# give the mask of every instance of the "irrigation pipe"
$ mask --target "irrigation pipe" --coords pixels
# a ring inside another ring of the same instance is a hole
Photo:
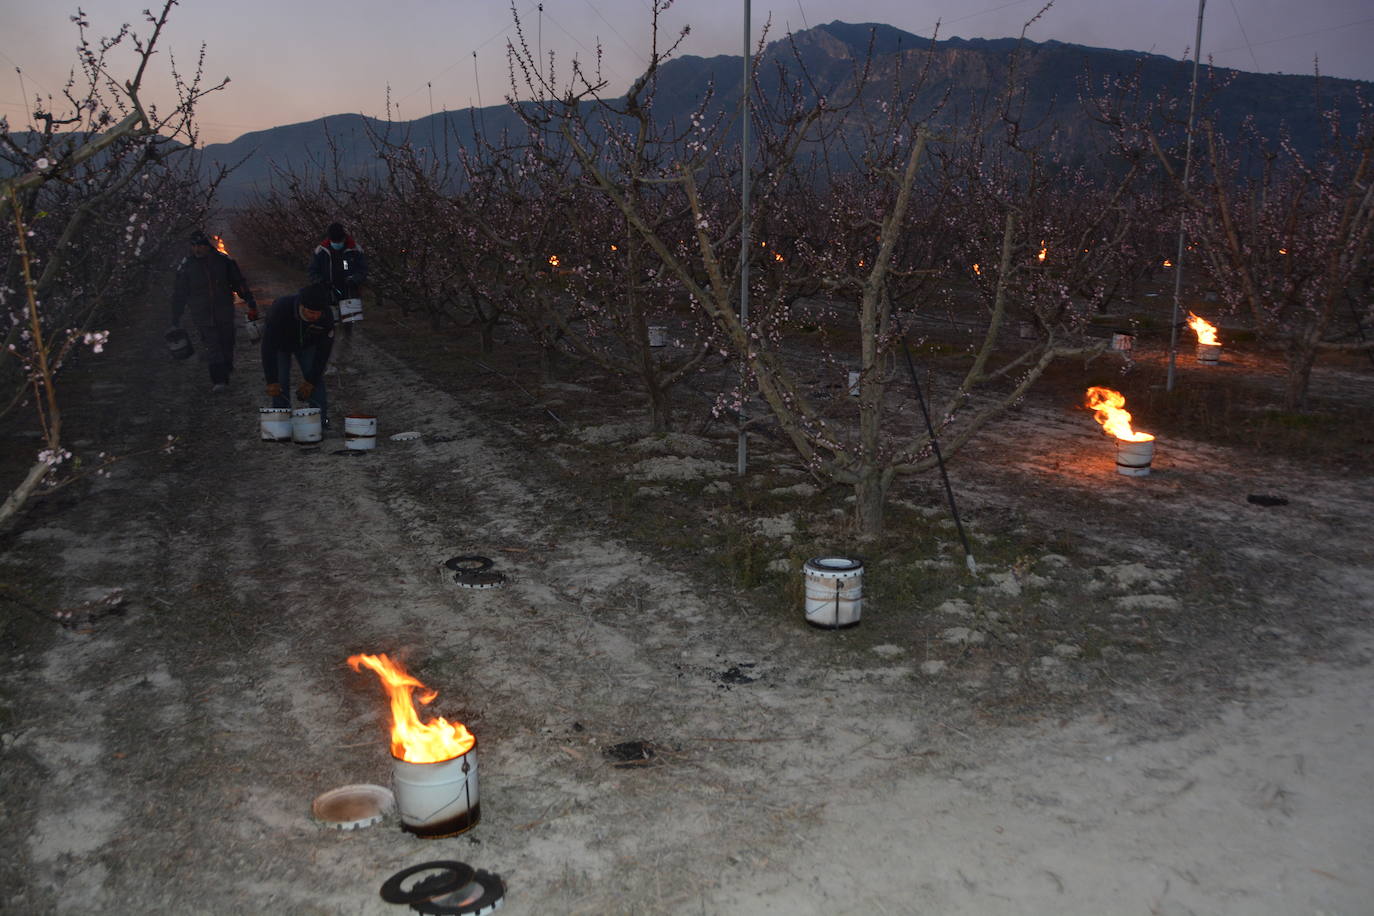
[[[966,533],[961,521],[937,437],[918,378],[908,343],[903,339],[903,351],[916,395],[930,438],[957,532],[965,553],[967,567],[972,575],[977,576],[977,565]]]

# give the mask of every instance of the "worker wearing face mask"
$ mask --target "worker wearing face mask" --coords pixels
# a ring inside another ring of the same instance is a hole
[[[367,260],[362,248],[338,221],[329,225],[324,238],[313,252],[308,274],[311,284],[324,284],[331,290],[333,303],[336,307],[340,300],[358,297],[360,288],[367,278]],[[351,330],[351,322],[343,324],[347,335]]]

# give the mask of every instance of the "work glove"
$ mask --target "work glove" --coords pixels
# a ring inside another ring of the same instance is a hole
[[[308,399],[315,389],[314,385],[307,381],[302,381],[296,390],[296,394],[298,399],[303,401]]]
[[[281,396],[284,391],[280,383],[271,383],[266,385],[266,394],[271,397],[275,398]]]

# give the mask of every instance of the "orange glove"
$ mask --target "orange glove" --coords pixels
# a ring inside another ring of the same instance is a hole
[[[266,386],[266,392],[268,396],[274,397],[280,397],[283,391],[282,386],[278,383],[271,383]]]
[[[307,400],[315,390],[315,386],[307,381],[302,381],[296,391],[297,396],[299,400]]]

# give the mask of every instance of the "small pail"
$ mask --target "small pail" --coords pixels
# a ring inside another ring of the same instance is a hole
[[[1219,363],[1219,359],[1222,348],[1219,344],[1198,344],[1196,348],[1196,358],[1197,362],[1205,364],[1215,364]]]
[[[1017,329],[1019,338],[1025,340],[1035,339],[1037,336],[1036,325],[1031,321],[1022,320],[1018,322]]]
[[[650,347],[658,348],[666,346],[668,342],[667,331],[666,326],[652,325],[648,327],[648,341]]]
[[[352,414],[344,417],[344,434],[346,448],[356,450],[367,450],[375,448],[377,427],[377,418],[373,415]]]
[[[341,311],[338,303],[333,303],[330,308],[333,319],[336,324],[341,321]]]
[[[261,438],[263,441],[288,442],[293,439],[293,428],[291,408],[282,408],[269,407],[259,409]]]
[[[1134,336],[1128,332],[1117,332],[1112,334],[1110,350],[1129,353],[1133,350],[1133,346]]]
[[[169,352],[172,357],[179,360],[185,359],[193,355],[194,349],[189,334],[180,328],[170,328],[164,336]]]
[[[321,410],[315,407],[293,409],[291,416],[291,440],[297,443],[319,443],[322,438],[322,429]]]
[[[858,371],[848,371],[848,392],[851,397],[859,397],[860,393],[860,377],[861,373]]]
[[[1128,476],[1149,476],[1155,444],[1153,439],[1144,441],[1130,441],[1117,439],[1117,469],[1119,473]]]
[[[339,313],[343,322],[353,322],[362,320],[363,299],[359,298],[348,298],[340,300],[338,304]]]
[[[246,327],[248,335],[250,341],[255,342],[260,341],[265,320],[261,318],[246,321]]]
[[[474,827],[481,819],[475,742],[465,753],[448,760],[431,763],[412,763],[393,757],[393,789],[403,830],[423,838],[437,838],[458,835]]]
[[[863,562],[857,559],[838,557],[816,557],[806,561],[803,568],[805,589],[805,615],[807,623],[824,628],[832,629],[858,624],[861,615],[863,599],[862,590]]]

